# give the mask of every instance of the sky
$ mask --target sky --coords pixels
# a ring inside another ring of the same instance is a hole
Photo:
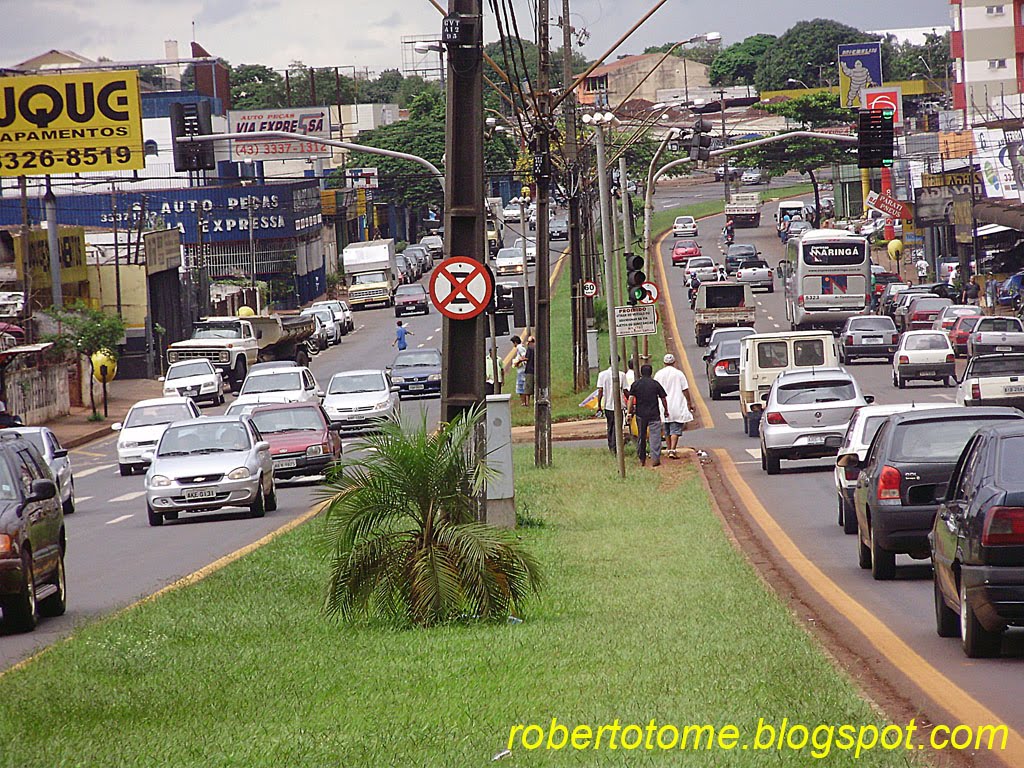
[[[3,23],[0,35],[0,66],[15,64],[50,49],[68,49],[93,59],[102,56],[115,60],[163,59],[165,39],[177,39],[183,56],[189,56],[188,42],[195,38],[212,54],[234,63],[259,63],[282,69],[295,59],[317,67],[353,65],[373,72],[402,66],[401,36],[439,33],[442,16],[425,0],[153,0],[0,0]],[[670,0],[619,49],[618,53],[639,53],[647,46],[690,37],[711,31],[721,32],[727,44],[759,32],[779,34],[797,21],[824,15],[862,29],[885,29],[949,24],[947,0],[862,0],[815,4],[801,0]],[[590,59],[599,55],[652,6],[656,0],[571,0],[572,26],[590,33],[583,51]],[[536,0],[513,0],[523,37],[532,37]],[[486,41],[496,39],[493,18],[487,13]],[[553,23],[560,16],[561,0],[551,0]],[[556,48],[561,32],[552,28]]]

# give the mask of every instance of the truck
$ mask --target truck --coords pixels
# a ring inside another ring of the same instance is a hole
[[[967,341],[967,351],[968,357],[986,354],[1018,352],[1024,352],[1024,324],[1019,318],[1003,316],[990,316],[980,319],[972,330]]]
[[[394,305],[394,293],[400,283],[394,239],[385,239],[351,244],[345,247],[342,254],[342,269],[348,288],[348,303],[353,308],[360,308],[378,304],[390,307]]]
[[[1006,406],[1020,408],[1024,407],[1024,352],[975,356],[970,359],[960,382],[955,401],[958,406]]]
[[[732,282],[700,283],[694,306],[694,329],[697,346],[705,346],[714,329],[726,327],[753,327],[756,315],[756,306],[750,286]]]
[[[166,356],[168,364],[194,359],[207,358],[231,383],[234,389],[240,388],[250,366],[258,362],[293,361],[302,367],[309,363],[309,355],[306,343],[315,331],[314,317],[310,316],[261,315],[244,317],[226,316],[205,318],[194,324],[192,338],[170,344]]]
[[[725,206],[725,215],[727,220],[731,218],[736,228],[756,228],[760,226],[762,204],[759,193],[734,193],[731,198],[731,202]]]
[[[772,269],[765,260],[759,257],[745,259],[741,262],[735,276],[737,282],[743,284],[749,284],[752,289],[757,288],[765,289],[769,293],[774,293],[774,274]]]

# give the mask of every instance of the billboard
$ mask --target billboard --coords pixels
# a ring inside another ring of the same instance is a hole
[[[846,44],[838,46],[839,87],[841,106],[853,109],[859,109],[862,102],[862,92],[866,89],[883,86],[881,56],[881,42],[869,42],[867,43]]]
[[[181,232],[177,229],[166,229],[144,233],[143,238],[145,250],[147,276],[169,270],[177,270],[181,265]]]
[[[904,116],[902,86],[882,86],[863,89],[861,93],[861,107],[868,110],[894,110],[894,127],[904,127]]]
[[[317,107],[229,111],[229,133],[249,133],[275,131],[307,135],[311,140],[286,139],[272,139],[232,140],[232,159],[238,161],[304,159],[316,156],[330,156],[332,150],[329,146],[315,142],[315,138],[331,138],[329,108]]]
[[[70,284],[87,281],[88,277],[85,256],[85,236],[83,227],[62,227],[58,228],[58,233],[61,267],[61,284]],[[29,233],[28,243],[31,284],[34,290],[51,285],[48,234],[46,230],[34,230]],[[14,239],[15,263],[18,281],[24,281],[24,259],[20,234],[15,234]]]
[[[0,80],[0,176],[28,176],[120,170],[137,170],[145,168],[138,73],[134,71],[67,73],[56,75],[6,77]]]

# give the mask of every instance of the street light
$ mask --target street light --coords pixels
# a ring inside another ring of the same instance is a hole
[[[413,48],[416,53],[425,54],[434,52],[438,53],[441,89],[446,90],[444,51],[444,46],[439,42],[434,42],[420,41],[413,44]]]
[[[798,84],[802,86],[806,89],[811,89],[806,83],[799,79],[795,78],[788,78],[786,82],[787,86],[794,86]]]

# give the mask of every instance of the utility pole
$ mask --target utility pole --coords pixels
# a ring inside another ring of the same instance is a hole
[[[727,204],[731,202],[731,191],[729,175],[729,161],[728,154],[723,154],[723,166],[724,200]],[[720,96],[722,145],[724,149],[727,143],[726,130],[726,123],[725,90],[721,89],[715,92]]]
[[[257,263],[253,225],[254,221],[252,196],[250,195],[247,202],[248,220],[248,230],[249,252],[251,263],[252,272],[251,279],[251,284],[254,294],[255,311],[258,315],[261,311],[260,304],[260,300],[256,276],[257,272]]]
[[[622,207],[624,253],[623,261],[632,254],[633,236],[632,223],[629,208],[629,197],[627,189],[628,183],[626,159],[624,155],[619,157],[619,185]],[[634,369],[634,375],[638,381],[640,377],[640,359],[638,337],[632,336],[632,358]]]
[[[31,305],[31,297],[32,283],[31,279],[30,224],[28,202],[27,177],[21,174],[18,178],[22,216],[20,235],[22,264],[23,297],[22,318],[26,320],[32,316]],[[22,325],[31,333],[31,325],[24,321]]]
[[[59,245],[59,230],[56,197],[52,190],[50,175],[46,175],[46,191],[44,197],[44,202],[47,225],[47,235],[49,255],[49,266],[51,281],[51,295],[52,307],[63,308],[62,282],[61,275],[61,257]]]
[[[115,277],[116,311],[119,317],[123,317],[122,312],[122,295],[120,274],[119,245],[118,241],[119,237],[117,199],[116,181],[111,179],[111,195],[112,217]]]
[[[550,82],[549,17],[550,11],[549,0],[538,0],[537,13],[538,27],[537,42],[539,53],[538,92],[536,96],[538,111],[534,165],[534,176],[537,183],[537,254],[535,275],[536,289],[535,335],[537,340],[535,348],[535,467],[550,467],[552,447],[550,391],[551,382],[550,355],[550,295],[549,274],[550,270],[549,233],[550,180],[551,175],[550,138],[552,126]]]

